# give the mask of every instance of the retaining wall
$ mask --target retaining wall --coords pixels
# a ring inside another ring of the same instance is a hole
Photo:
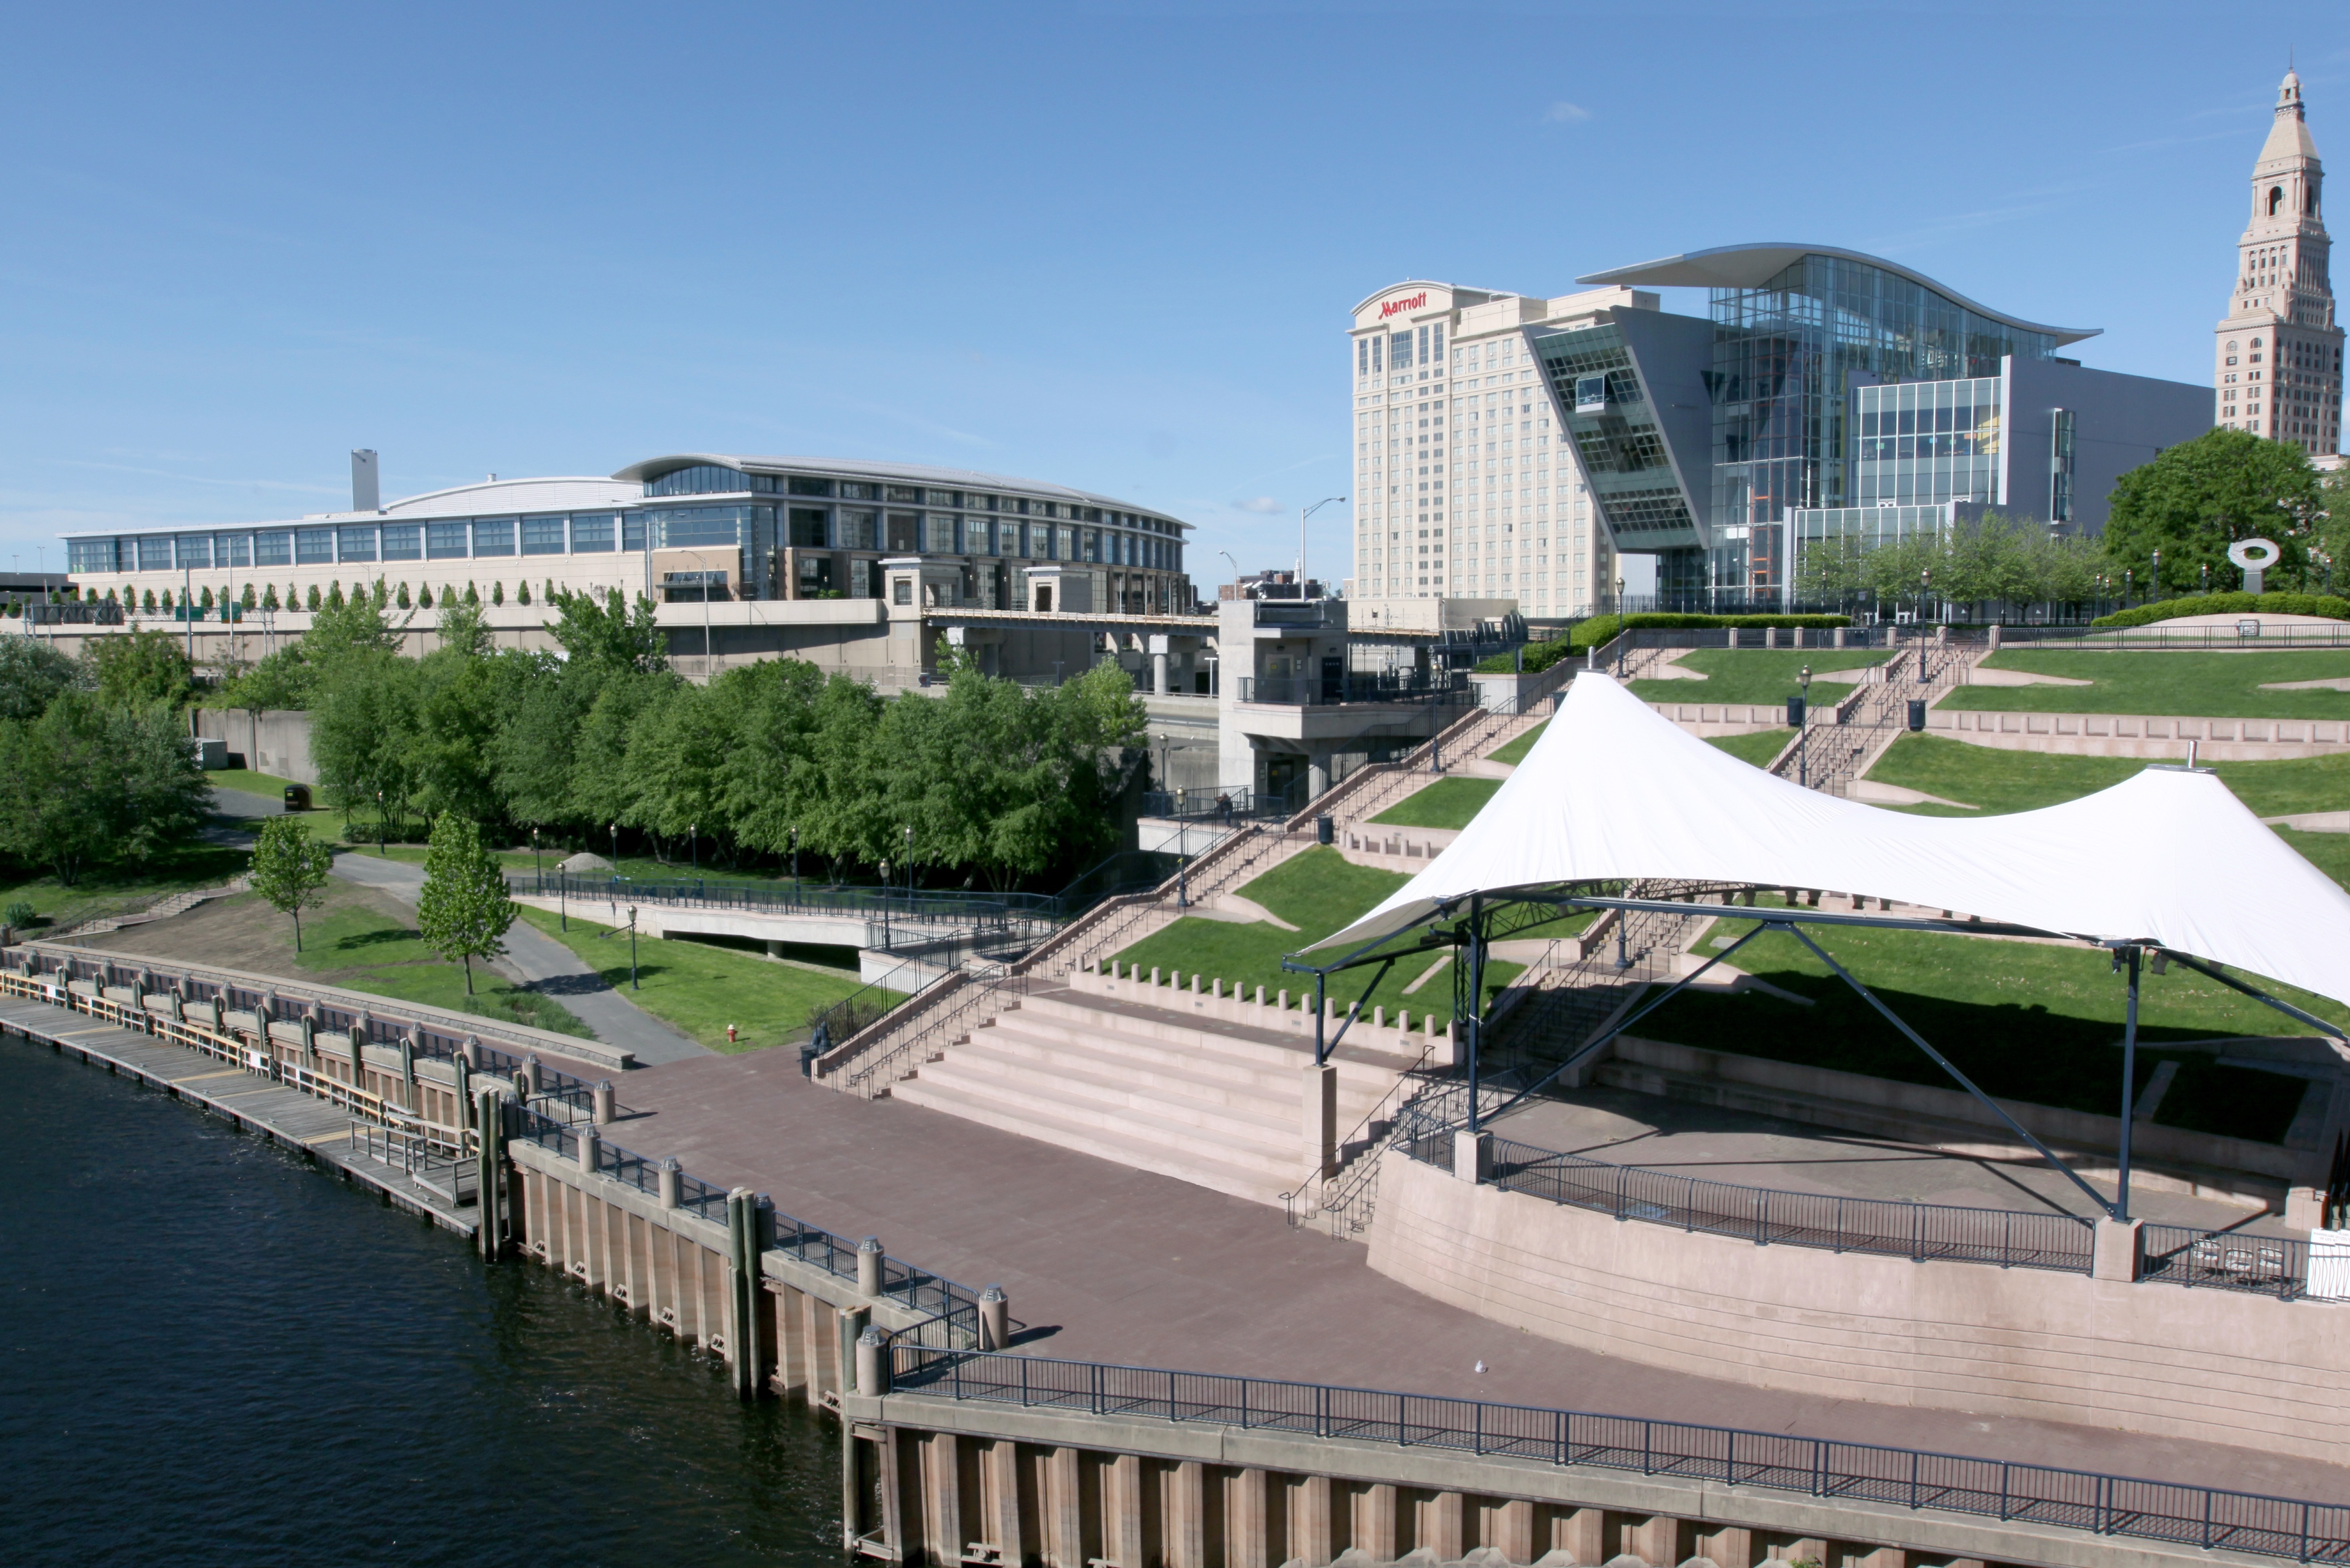
[[[1385,1158],[1369,1261],[1375,1270],[1436,1299],[1549,1339],[1695,1376],[1825,1397],[2069,1422],[2282,1452],[2338,1464],[2350,1459],[2340,1412],[2350,1393],[2350,1309],[2326,1303],[1980,1264],[1903,1260],[1751,1242],[1606,1216],[1457,1178],[1391,1148]]]

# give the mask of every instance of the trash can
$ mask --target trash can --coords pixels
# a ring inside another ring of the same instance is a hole
[[[286,812],[308,811],[312,806],[310,793],[307,784],[290,784],[285,787],[283,794],[283,807]]]
[[[1912,732],[1922,732],[1926,727],[1927,702],[1923,700],[1910,700],[1908,704],[1908,729]]]
[[[1315,817],[1315,829],[1316,844],[1326,846],[1333,845],[1335,841],[1335,825],[1332,816],[1326,815]]]
[[[1806,697],[1800,695],[1786,698],[1786,722],[1789,727],[1800,728],[1804,725],[1806,715]]]

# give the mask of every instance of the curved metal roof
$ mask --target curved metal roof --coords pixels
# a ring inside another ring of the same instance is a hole
[[[2033,322],[1988,307],[1899,263],[1838,246],[1782,243],[1732,245],[1693,252],[1583,275],[1575,281],[1588,285],[1646,285],[1653,286],[1759,287],[1803,256],[1815,254],[1860,263],[1891,273],[1934,292],[1963,308],[2017,329],[2049,335],[2061,346],[2102,334],[2102,328],[2071,328]]]
[[[613,474],[615,480],[646,483],[680,469],[706,464],[765,474],[805,474],[851,480],[867,479],[1013,493],[1138,513],[1189,528],[1194,526],[1165,513],[1115,497],[1043,482],[958,468],[876,461],[849,461],[818,457],[762,456],[699,452],[670,454],[632,463]]]

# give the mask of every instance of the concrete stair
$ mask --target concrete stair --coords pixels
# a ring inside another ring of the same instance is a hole
[[[1176,1012],[1042,987],[890,1091],[893,1098],[1263,1203],[1277,1203],[1306,1177],[1310,1158],[1304,1130],[1304,1097],[1311,1049],[1267,1032],[1223,1025],[1210,1029]],[[1336,1054],[1337,1134],[1344,1138],[1384,1098],[1410,1060],[1344,1046]]]

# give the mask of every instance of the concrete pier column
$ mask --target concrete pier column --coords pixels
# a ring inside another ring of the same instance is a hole
[[[1765,628],[1763,631],[1763,647],[1767,649],[1777,648],[1779,628],[1774,626]]]
[[[1313,1179],[1327,1179],[1336,1173],[1337,1106],[1337,1072],[1332,1064],[1305,1067],[1301,1093],[1301,1131],[1305,1163]]]
[[[1846,638],[1847,628],[1839,627],[1833,629],[1832,647],[1841,649],[1846,646]]]
[[[1304,1475],[1293,1493],[1289,1554],[1299,1558],[1311,1568],[1326,1568],[1336,1554],[1333,1489],[1331,1478],[1326,1475]],[[1532,1553],[1522,1561],[1532,1562]]]
[[[1995,622],[1988,628],[1988,650],[1994,653],[2001,650],[2002,644],[2002,624]]]
[[[681,1207],[682,1167],[673,1156],[662,1159],[657,1170],[658,1199],[663,1209],[673,1210]]]
[[[1309,798],[1317,799],[1330,788],[1330,753],[1324,753],[1308,755],[1308,776]]]
[[[1167,638],[1163,636],[1153,636],[1149,639],[1152,669],[1152,692],[1158,695],[1167,695],[1170,691],[1169,675],[1170,659]]]
[[[857,1338],[855,1349],[856,1392],[863,1397],[875,1397],[889,1393],[890,1383],[890,1360],[887,1334],[876,1325],[866,1327]]]
[[[1453,1173],[1457,1179],[1472,1184],[1482,1181],[1491,1169],[1491,1149],[1492,1135],[1461,1128],[1454,1132]]]
[[[527,1079],[529,1094],[536,1095],[542,1093],[544,1089],[545,1068],[535,1053],[526,1055],[522,1069]]]
[[[2121,1221],[2101,1217],[2095,1223],[2092,1274],[2096,1280],[2132,1283],[2138,1279],[2143,1264],[2143,1220],[2136,1219]]]
[[[999,1352],[1008,1348],[1009,1330],[1008,1299],[1001,1285],[990,1284],[979,1297],[979,1348],[983,1351]]]
[[[577,1130],[578,1142],[577,1161],[581,1171],[592,1174],[598,1170],[600,1137],[595,1127],[590,1125],[579,1127]]]
[[[472,1103],[470,1065],[462,1054],[452,1058],[454,1107],[457,1125],[462,1127],[466,1125]]]
[[[516,1068],[513,1075],[513,1085],[517,1104],[526,1105],[532,1092],[528,1074],[523,1068]]]
[[[868,1237],[859,1243],[858,1257],[858,1289],[860,1295],[869,1298],[878,1298],[883,1293],[885,1250],[877,1237]]]
[[[608,1079],[598,1083],[592,1091],[593,1116],[595,1124],[598,1126],[609,1125],[616,1120],[617,1111],[616,1092]]]
[[[482,1064],[482,1044],[477,1035],[467,1034],[461,1043],[460,1054],[470,1068],[477,1071]],[[421,1025],[411,1026],[410,1033],[411,1038],[421,1045]]]

